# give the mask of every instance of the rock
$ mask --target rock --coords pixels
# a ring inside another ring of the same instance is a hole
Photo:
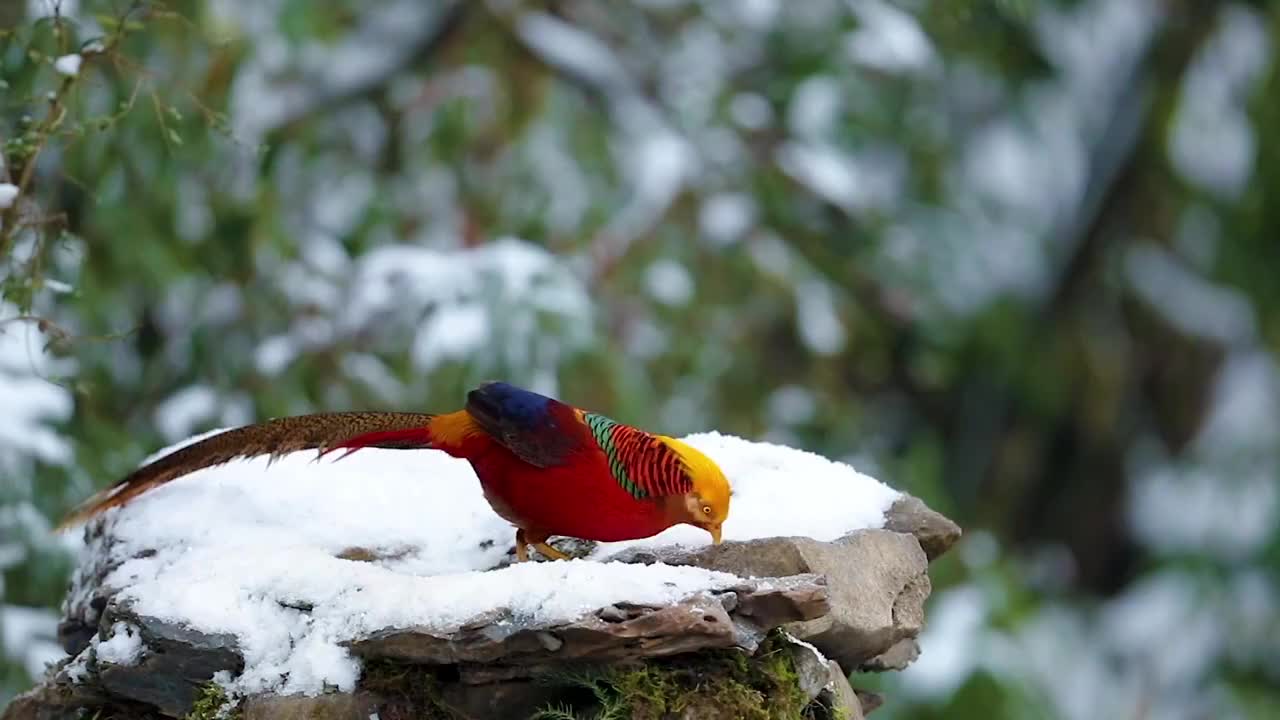
[[[369,548],[354,546],[346,548],[334,555],[336,557],[353,561],[374,563],[399,560],[411,555],[416,549],[410,546],[404,546],[392,548]]]
[[[47,688],[38,686],[15,697],[4,709],[0,716],[0,720],[76,720],[81,714],[80,707],[73,705],[65,705],[47,697]]]
[[[883,705],[884,701],[883,695],[874,692],[858,689],[853,689],[861,706],[864,715],[868,715]]]
[[[463,718],[485,719],[490,718],[526,718],[555,701],[560,692],[559,689],[537,681],[520,680],[480,685],[470,685],[459,683],[447,685],[442,692],[442,699],[449,708]]]
[[[98,684],[113,696],[152,705],[167,715],[178,717],[188,713],[206,683],[219,671],[227,671],[235,675],[243,669],[244,663],[233,636],[200,633],[178,625],[139,614],[113,603],[104,612],[102,624],[105,631],[121,620],[138,628],[143,647],[141,659],[135,664],[127,665],[98,661],[92,666]]]
[[[57,626],[57,634],[59,645],[70,655],[76,655],[89,645],[93,637],[98,631],[96,615],[92,624],[79,617],[63,619]]]
[[[916,537],[930,562],[940,556],[956,543],[963,532],[958,525],[941,514],[931,509],[918,498],[905,494],[886,511],[884,529],[910,534]]]
[[[730,608],[736,618],[740,616],[749,618],[762,628],[768,630],[783,624],[801,619],[812,619],[824,616],[831,610],[827,580],[821,575],[806,573],[783,577],[761,578],[756,585],[734,587],[735,606]]]
[[[118,543],[107,530],[108,520],[104,518],[92,521],[85,526],[84,535],[87,551],[73,573],[70,584],[71,588],[64,602],[64,617],[58,627],[59,642],[68,655],[75,656],[87,647],[98,630],[100,618],[116,588],[105,585],[105,578],[125,561],[114,550]]]
[[[826,656],[846,667],[857,668],[903,640],[916,637],[923,626],[923,603],[931,588],[927,574],[927,557],[914,536],[887,530],[860,530],[831,543],[802,537],[770,538],[694,549],[666,548],[624,551],[616,560],[691,565],[733,573],[745,577],[779,577],[816,573],[826,577],[831,612],[820,618],[787,626],[789,632],[817,647]]]
[[[826,660],[826,667],[829,680],[818,698],[822,705],[831,711],[831,716],[841,718],[845,720],[864,720],[864,708],[857,693],[850,685],[846,674],[839,664],[833,660]]]
[[[843,670],[838,662],[826,658],[812,645],[788,636],[791,642],[787,647],[801,689],[810,701],[816,701],[830,712],[829,717],[838,717],[847,720],[861,720],[863,716],[861,705]]]
[[[530,680],[515,680],[472,685],[459,682],[443,683],[433,690],[432,701],[411,697],[407,692],[386,694],[360,689],[353,693],[331,693],[312,697],[300,695],[279,696],[265,695],[249,697],[240,706],[240,720],[367,720],[376,716],[385,720],[423,717],[425,702],[437,703],[458,720],[501,718],[526,718],[556,700],[560,688]]]
[[[913,637],[899,641],[889,648],[889,649],[864,663],[859,669],[865,671],[880,672],[892,670],[903,670],[919,656],[920,650],[917,642]]]
[[[420,687],[412,697],[362,680],[355,693],[249,698],[240,707],[245,720],[322,720],[417,717],[436,702],[463,718],[524,717],[556,700],[557,688],[538,679],[594,663],[630,663],[711,649],[737,648],[754,653],[772,629],[782,627],[802,641],[786,646],[805,697],[856,720],[884,702],[878,695],[852,689],[842,668],[877,671],[903,669],[920,653],[916,638],[924,623],[923,605],[931,590],[926,564],[956,543],[961,529],[913,497],[904,495],[885,514],[885,529],[862,530],[830,543],[801,537],[763,539],[696,548],[631,549],[609,559],[629,562],[692,565],[742,576],[741,584],[662,606],[621,603],[604,607],[572,623],[533,627],[499,606],[442,637],[421,628],[387,628],[346,643],[353,653],[367,660],[416,663],[431,691],[429,702]],[[104,584],[105,577],[126,558],[109,550],[117,546],[108,522],[100,521],[87,528],[93,552],[77,569],[59,635],[65,649],[76,658],[35,689],[14,699],[0,720],[72,720],[85,706],[127,710],[124,716],[185,715],[215,672],[239,673],[245,665],[234,637],[196,632],[181,625],[142,615],[113,598],[118,589]],[[103,639],[119,621],[136,626],[143,648],[135,665],[106,662],[90,650],[95,634]],[[357,562],[383,562],[413,549],[351,546],[340,551],[339,556]],[[681,710],[683,717],[714,720],[726,711],[703,697]],[[557,538],[556,543],[580,556],[591,547]]]
[[[298,695],[280,696],[255,696],[247,698],[240,707],[240,720],[366,720],[377,715],[383,699],[375,695],[361,692],[352,694],[336,693],[311,697]]]
[[[0,720],[77,720],[83,717],[82,709],[87,705],[102,702],[105,697],[91,689],[76,686],[42,683],[12,699],[0,715]]]
[[[801,641],[793,641],[786,648],[798,678],[799,685],[808,700],[814,700],[826,688],[830,681],[829,661],[813,646]]]
[[[825,582],[820,576],[807,575],[793,578],[772,578],[750,581],[726,591],[696,596],[669,606],[616,605],[604,608],[572,623],[549,627],[530,627],[495,616],[485,616],[444,638],[420,628],[396,628],[384,630],[347,644],[360,657],[440,665],[470,663],[526,668],[530,674],[549,663],[611,661],[663,656],[713,648],[741,647],[752,652],[768,630],[789,622],[819,618],[830,610]]]
[[[538,664],[553,658],[561,660],[610,660],[628,657],[657,656],[732,645],[736,634],[727,613],[717,600],[696,599],[661,608],[633,608],[628,619],[615,621],[592,615],[570,624],[549,628],[526,629],[482,622],[463,627],[451,635],[442,637],[422,628],[387,629],[347,644],[356,655],[367,658],[381,658],[428,664],[485,663]]]

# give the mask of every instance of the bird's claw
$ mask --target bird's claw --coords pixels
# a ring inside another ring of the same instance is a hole
[[[534,543],[534,548],[538,550],[542,555],[552,560],[566,560],[571,559],[571,556],[557,549],[545,542],[540,543]]]

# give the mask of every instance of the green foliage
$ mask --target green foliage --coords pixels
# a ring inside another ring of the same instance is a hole
[[[211,682],[205,685],[192,707],[191,711],[186,715],[185,720],[240,720],[241,714],[236,704],[217,683]]]

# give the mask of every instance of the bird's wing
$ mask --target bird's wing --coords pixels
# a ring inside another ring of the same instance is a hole
[[[504,383],[488,383],[468,393],[466,411],[485,432],[524,461],[536,467],[552,467],[564,463],[573,452],[589,448],[603,452],[612,476],[629,494],[638,499],[683,494],[691,491],[692,485],[680,456],[657,436],[614,421],[602,415],[581,411],[551,398]]]
[[[557,466],[565,462],[569,455],[589,441],[572,407],[551,398],[501,382],[485,383],[468,393],[465,409],[479,427],[495,440],[525,462],[540,468]]]
[[[634,427],[618,423],[602,415],[583,412],[582,419],[608,460],[611,473],[617,482],[636,499],[686,494],[692,490],[692,482],[685,470],[684,462],[676,452],[658,437]]]

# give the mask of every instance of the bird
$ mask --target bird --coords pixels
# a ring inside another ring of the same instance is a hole
[[[674,525],[687,524],[708,531],[714,544],[720,544],[731,497],[730,483],[715,461],[682,440],[633,427],[506,382],[493,381],[468,391],[463,409],[441,414],[371,411],[333,412],[284,417],[223,431],[180,448],[139,468],[80,504],[58,526],[63,529],[78,525],[112,508],[123,506],[151,489],[198,470],[242,458],[269,456],[271,460],[292,452],[315,449],[320,457],[344,449],[339,459],[363,448],[440,451],[470,462],[490,508],[514,526],[516,560],[526,562],[530,545],[552,561],[569,557],[546,542],[551,535],[606,542],[648,538]]]

